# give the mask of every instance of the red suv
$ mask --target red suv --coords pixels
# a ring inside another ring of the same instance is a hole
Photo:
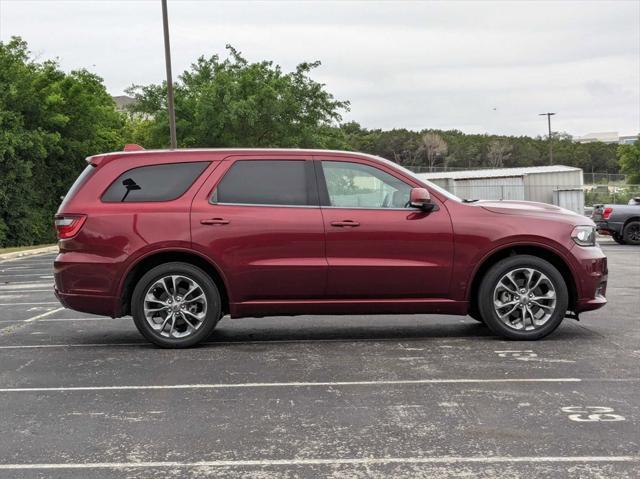
[[[401,314],[432,313],[471,316],[506,338],[527,340],[542,338],[556,329],[564,317],[599,308],[606,303],[607,262],[596,241],[592,220],[548,204],[510,201],[464,201],[387,160],[365,154],[332,151],[227,149],[148,151],[129,146],[125,151],[94,156],[68,193],[55,218],[60,251],[54,263],[56,295],[65,306],[78,311],[115,317],[131,314],[138,329],[149,341],[164,347],[188,347],[208,338],[222,316],[229,314],[232,318],[311,314]]]

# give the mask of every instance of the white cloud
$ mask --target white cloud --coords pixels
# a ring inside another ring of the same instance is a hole
[[[174,72],[179,74],[200,55],[224,54],[224,44],[231,43],[251,60],[270,59],[290,70],[301,61],[320,59],[324,63],[313,75],[340,99],[352,101],[352,111],[345,116],[368,127],[457,128],[463,131],[537,135],[545,133],[546,126],[536,113],[555,110],[554,129],[578,135],[591,131],[616,130],[627,135],[640,131],[640,2],[592,2],[239,2],[169,1]],[[1,1],[0,6],[0,39],[20,34],[42,58],[58,57],[64,69],[86,67],[102,75],[109,90],[116,95],[132,83],[144,84],[163,80],[164,68],[160,5],[158,1]]]

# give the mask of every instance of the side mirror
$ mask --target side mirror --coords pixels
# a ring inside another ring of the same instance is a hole
[[[410,192],[410,203],[409,201],[411,207],[418,208],[424,211],[430,211],[436,206],[431,201],[430,195],[427,189],[423,188],[412,188]]]

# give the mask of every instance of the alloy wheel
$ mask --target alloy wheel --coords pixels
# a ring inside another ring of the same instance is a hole
[[[167,275],[154,282],[145,292],[143,310],[145,319],[151,328],[159,335],[166,338],[180,339],[190,336],[202,326],[206,318],[207,310],[207,300],[202,286],[192,279],[183,275]]]
[[[501,322],[512,329],[529,331],[538,329],[544,326],[552,316],[556,307],[556,290],[551,280],[539,270],[534,268],[517,268],[508,272],[501,277],[494,289],[493,296],[494,309]]]

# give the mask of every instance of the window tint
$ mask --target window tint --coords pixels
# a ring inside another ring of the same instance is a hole
[[[94,165],[88,164],[72,185],[62,200],[61,208],[66,204],[67,200],[71,200],[84,184],[93,173],[96,169]]]
[[[315,182],[313,175],[308,175],[309,168],[313,168],[312,162],[300,160],[243,160],[235,162],[219,183],[211,200],[214,203],[253,204],[268,205],[317,205]]]
[[[182,163],[164,164],[145,166],[129,170],[118,177],[102,196],[102,202],[152,202],[173,200],[181,196],[193,183],[209,164],[208,162],[191,162],[189,163]]]
[[[356,163],[344,162],[323,161],[322,166],[331,206],[340,207],[381,208],[405,208],[409,201],[411,187],[393,176],[379,169],[366,165]]]

